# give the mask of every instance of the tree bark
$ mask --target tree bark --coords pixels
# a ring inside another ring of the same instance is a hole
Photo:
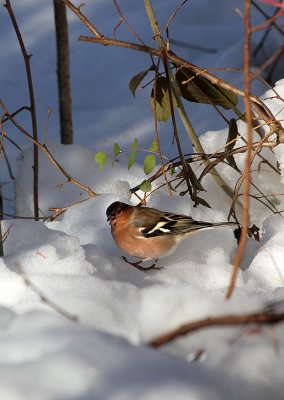
[[[55,25],[56,29],[57,59],[57,75],[58,83],[59,105],[61,139],[61,144],[72,144],[73,142],[72,110],[72,102],[70,82],[70,70],[69,51],[68,26],[66,12],[66,7],[62,0],[54,0]]]

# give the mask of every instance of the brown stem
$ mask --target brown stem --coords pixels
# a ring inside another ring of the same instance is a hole
[[[190,163],[196,162],[213,158],[218,159],[218,163],[223,161],[226,158],[233,155],[243,153],[247,151],[247,146],[248,145],[229,150],[224,152],[220,152],[211,154],[195,154],[191,156],[191,158],[185,160],[187,164]],[[169,170],[173,168],[180,167],[183,163],[180,161],[176,161],[170,160],[153,175],[148,179],[149,182],[153,182]],[[258,155],[258,150],[262,147],[274,148],[277,144],[275,141],[264,143],[267,138],[267,136],[260,141],[252,144],[252,149],[256,149],[255,155]],[[131,189],[131,193],[133,193],[138,190],[139,190],[140,184]]]
[[[69,174],[55,159],[50,152],[46,146],[42,144],[37,141],[16,121],[15,120],[8,111],[1,99],[0,100],[0,105],[3,110],[15,127],[23,133],[30,141],[44,152],[52,163],[54,164],[56,168],[60,170],[62,174],[66,176],[69,182],[70,182],[81,189],[87,192],[90,197],[92,197],[97,195],[99,195],[90,189],[90,188],[83,184],[78,181]]]
[[[30,110],[31,114],[32,124],[33,137],[35,141],[38,141],[36,111],[35,101],[34,94],[32,77],[30,65],[30,59],[31,55],[28,55],[25,47],[19,27],[11,5],[10,0],[6,0],[5,6],[9,14],[23,55],[25,66],[28,85],[29,94],[30,100]],[[34,218],[37,222],[39,219],[39,194],[38,181],[39,179],[38,174],[39,168],[38,151],[38,147],[34,144],[33,148],[34,152],[33,178],[33,190],[34,212]]]
[[[16,262],[16,266],[26,286],[30,288],[40,299],[40,300],[57,313],[61,315],[67,319],[73,322],[79,322],[79,318],[75,315],[64,309],[56,303],[48,298],[43,292],[42,290],[37,287],[23,271],[21,266],[19,262]]]
[[[96,28],[94,26],[81,11],[81,7],[85,4],[83,3],[78,7],[74,6],[69,0],[62,0],[68,8],[72,10],[87,27],[95,36],[99,38],[103,37],[103,34]]]
[[[245,106],[247,125],[247,149],[244,174],[243,212],[242,221],[242,230],[238,249],[235,255],[232,274],[229,286],[226,295],[226,299],[228,299],[232,296],[241,261],[243,257],[246,245],[248,225],[249,225],[249,216],[250,194],[250,174],[252,142],[252,121],[251,98],[250,100],[251,92],[250,61],[251,30],[250,19],[250,14],[251,0],[245,0],[245,12],[244,16],[245,20],[245,32],[244,55],[244,68],[245,90],[245,96],[244,100]]]
[[[230,91],[242,97],[245,97],[245,92],[237,87],[224,81],[212,74],[206,69],[201,68],[174,54],[171,50],[164,49],[166,52],[168,60],[180,66],[184,66],[190,68],[194,72],[208,79],[212,83]],[[161,57],[161,51],[150,47],[130,42],[104,37],[89,37],[80,35],[79,40],[87,42],[99,43],[103,45],[116,46],[120,47],[148,53],[154,56]],[[269,126],[274,127],[278,136],[278,140],[280,143],[284,143],[284,130],[279,121],[276,121],[273,115],[267,106],[256,96],[250,95],[250,98],[253,108],[260,118],[264,120]]]
[[[284,321],[284,313],[270,313],[265,311],[258,313],[243,314],[237,315],[232,314],[216,317],[211,317],[195,321],[185,324],[174,330],[170,332],[160,336],[150,341],[148,344],[153,347],[160,347],[170,342],[179,337],[189,334],[198,330],[210,327],[231,326],[238,326],[246,324],[255,324],[260,325],[267,324],[271,325]]]

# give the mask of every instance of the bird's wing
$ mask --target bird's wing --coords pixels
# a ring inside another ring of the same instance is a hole
[[[207,228],[213,225],[210,223],[194,221],[191,217],[183,215],[166,212],[161,211],[153,209],[145,209],[140,213],[138,209],[134,222],[135,226],[137,226],[144,237],[149,237],[169,235],[185,234],[191,231],[198,230],[203,228]]]

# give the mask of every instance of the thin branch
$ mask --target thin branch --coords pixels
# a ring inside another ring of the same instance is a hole
[[[207,160],[213,158],[220,160],[221,163],[224,159],[230,156],[237,154],[245,153],[247,150],[247,146],[248,145],[236,148],[224,152],[216,153],[200,154],[196,154],[191,155],[191,158],[186,158],[186,163],[192,163],[200,161],[207,159]],[[155,174],[148,178],[148,182],[153,182],[161,176],[163,175],[163,167],[165,173],[170,169],[180,167],[183,163],[180,161],[173,161],[179,158],[178,156],[174,159],[170,160],[155,172]],[[262,147],[272,148],[277,145],[276,141],[273,141],[265,143],[263,140],[252,144],[252,149],[256,149],[255,155],[256,153],[258,156],[258,150]],[[131,189],[131,194],[140,189],[139,188],[140,184]],[[265,141],[267,138],[265,136]]]
[[[44,129],[44,137],[43,144],[45,147],[46,143],[46,138],[48,129],[48,125],[52,110],[53,109],[48,109],[46,121]]]
[[[54,221],[59,216],[65,212],[70,208],[76,205],[78,205],[90,199],[90,197],[84,199],[71,204],[66,206],[60,207],[53,207],[49,208],[49,211],[53,212],[53,215],[47,218],[51,221]]]
[[[252,5],[268,20],[270,20],[270,16],[264,11],[262,9],[257,3],[256,1],[252,0],[251,1]],[[284,30],[274,21],[270,21],[271,25],[273,25],[283,36],[284,34]],[[276,12],[277,14],[277,11]]]
[[[17,262],[16,265],[20,275],[22,278],[26,286],[28,286],[40,299],[40,300],[57,313],[64,317],[70,321],[75,322],[79,322],[79,318],[75,315],[64,309],[57,304],[53,301],[48,298],[43,292],[43,291],[38,288],[23,271],[19,262]]]
[[[30,101],[30,110],[31,114],[32,124],[33,137],[35,141],[38,141],[37,124],[36,113],[36,109],[33,85],[30,63],[30,59],[31,55],[28,55],[26,50],[20,30],[10,2],[10,0],[6,0],[6,4],[3,5],[7,10],[11,19],[22,53],[24,60],[26,71]],[[34,152],[33,178],[33,191],[34,213],[34,219],[39,221],[39,189],[38,182],[39,178],[38,176],[39,170],[38,147],[34,144],[33,148]]]
[[[265,325],[263,324],[271,325],[282,322],[284,319],[284,313],[268,312],[267,310],[257,313],[243,314],[237,315],[231,314],[222,316],[214,317],[207,318],[195,321],[185,324],[174,330],[170,332],[160,336],[152,340],[148,344],[151,346],[156,348],[160,347],[169,343],[175,339],[180,337],[191,333],[201,329],[208,328],[216,328],[222,326],[238,326],[248,324]]]
[[[62,174],[65,175],[69,182],[70,182],[81,189],[88,193],[89,196],[92,197],[97,195],[99,195],[90,189],[90,188],[83,184],[78,181],[69,174],[55,159],[50,152],[46,146],[40,143],[33,138],[11,115],[8,111],[2,100],[0,98],[0,105],[3,110],[15,127],[24,134],[27,138],[44,152],[52,163],[54,164],[57,169],[59,169]]]
[[[244,174],[244,184],[243,205],[242,228],[239,246],[235,255],[232,274],[229,286],[226,293],[226,299],[228,299],[232,296],[241,261],[243,257],[246,245],[247,237],[247,233],[249,222],[250,191],[250,182],[251,178],[250,174],[251,160],[252,134],[253,130],[252,121],[251,98],[250,100],[251,92],[250,61],[251,33],[250,12],[251,0],[245,0],[245,12],[244,16],[245,20],[245,32],[244,55],[244,68],[245,90],[245,99],[244,97],[247,125],[247,149]]]
[[[173,13],[171,15],[166,25],[165,30],[168,31],[169,26],[171,22],[176,15],[179,11],[184,5],[188,0],[183,0],[181,4],[177,6]]]
[[[252,79],[254,79],[258,77],[268,66],[274,62],[279,58],[280,58],[284,51],[284,45],[282,45],[256,70],[252,75]]]
[[[163,49],[163,52],[166,52],[168,60],[179,66],[184,66],[189,68],[194,72],[208,79],[212,83],[230,91],[238,96],[245,97],[245,92],[237,87],[221,79],[210,73],[207,69],[201,68],[178,56],[170,50]],[[126,48],[142,52],[148,53],[154,56],[161,57],[161,51],[151,47],[125,41],[104,37],[99,38],[80,35],[79,40],[87,42],[99,43],[99,44]],[[252,107],[262,120],[263,119],[277,134],[279,143],[284,143],[284,130],[279,121],[275,120],[274,116],[268,107],[256,96],[250,95],[250,99],[252,103]]]
[[[103,35],[88,19],[81,11],[81,7],[85,4],[82,3],[79,7],[74,6],[69,0],[62,0],[66,5],[67,7],[73,11],[73,13],[77,15],[78,17],[93,34],[98,38],[102,38],[103,36]]]

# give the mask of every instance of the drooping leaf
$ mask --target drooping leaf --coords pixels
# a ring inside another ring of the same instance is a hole
[[[170,118],[171,114],[170,98],[169,91],[169,86],[167,78],[163,77],[158,77],[156,80],[156,115],[158,121],[166,121]],[[151,94],[150,104],[153,114],[155,109],[155,101],[154,97],[155,92],[153,87]],[[175,97],[172,95],[173,107],[177,107],[177,103]]]
[[[187,172],[191,183],[194,189],[198,191],[203,191],[205,190],[202,185],[200,181],[197,177],[193,170],[189,164],[187,164]]]
[[[100,170],[102,170],[104,165],[108,158],[108,155],[103,151],[98,151],[95,156],[95,160],[99,165]]]
[[[229,129],[228,136],[225,149],[227,151],[229,151],[233,149],[236,143],[236,140],[238,136],[238,129],[236,121],[233,117],[229,122]]]
[[[228,136],[225,149],[227,151],[229,151],[233,149],[236,143],[236,140],[239,134],[238,133],[238,129],[236,121],[234,118],[232,118],[229,123],[229,129]],[[239,171],[239,169],[237,165],[233,156],[234,155],[230,155],[226,157],[226,159],[231,167],[238,171]]]
[[[132,78],[129,83],[129,88],[134,97],[135,97],[136,90],[137,88],[140,84],[144,78],[145,78],[149,71],[154,69],[154,67],[152,66],[146,70],[144,70],[140,72],[133,77]]]
[[[147,175],[152,172],[152,171],[155,167],[156,163],[155,155],[153,154],[149,154],[145,157],[144,162],[144,171],[146,175]]]
[[[196,196],[195,195],[194,200],[197,204],[200,204],[208,208],[212,208],[211,207],[208,202],[201,198],[201,197]]]
[[[121,151],[120,147],[118,143],[114,143],[113,152],[115,158],[119,153],[120,155]]]
[[[225,109],[230,109],[236,106],[238,102],[237,96],[229,90],[225,89],[218,85],[211,82],[206,78],[199,75],[194,72],[189,68],[182,67],[178,69],[175,77],[179,87],[182,97],[189,101],[206,104],[213,104],[221,106]]]
[[[135,161],[136,153],[137,152],[132,152],[129,157],[128,160],[128,170],[132,167]]]
[[[151,190],[151,183],[149,181],[145,180],[139,185],[140,190],[141,190],[146,193],[146,192],[150,192]]]
[[[149,148],[150,153],[151,152],[155,152],[156,151],[158,146],[157,147],[157,143],[156,139],[154,139],[151,144]]]

